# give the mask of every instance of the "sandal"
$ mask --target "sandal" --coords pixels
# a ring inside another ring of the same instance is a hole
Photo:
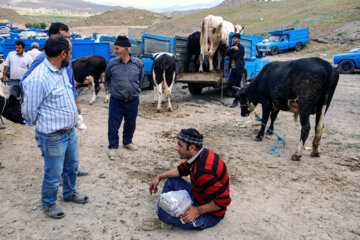
[[[57,204],[53,204],[53,205],[45,207],[43,207],[44,213],[49,217],[55,219],[60,219],[64,217],[65,215],[63,211],[62,213],[62,210],[55,205]]]
[[[88,197],[85,195],[83,195],[75,191],[73,195],[70,197],[65,199],[64,197],[64,201],[67,202],[72,202],[80,204],[86,204],[88,201]]]

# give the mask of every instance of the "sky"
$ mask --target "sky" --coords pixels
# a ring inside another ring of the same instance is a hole
[[[115,6],[128,7],[132,7],[142,9],[162,9],[174,6],[180,6],[182,7],[197,4],[207,4],[206,7],[212,7],[218,4],[224,0],[84,0],[86,1],[99,4]]]

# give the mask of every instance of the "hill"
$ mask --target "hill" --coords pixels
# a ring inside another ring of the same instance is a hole
[[[13,7],[23,8],[36,9],[46,8],[47,9],[55,9],[59,11],[83,12],[96,13],[100,13],[118,8],[122,8],[120,7],[108,6],[104,5],[96,4],[81,0],[67,0],[63,1],[53,0],[0,0],[0,5],[5,6],[10,8]]]
[[[17,12],[11,9],[5,8],[0,8],[0,19],[5,19],[14,24],[23,24],[27,22],[32,22],[33,20],[31,18],[19,15]]]
[[[85,19],[77,21],[72,21],[69,25],[73,27],[80,26],[104,26],[102,25],[111,26],[127,25],[140,26],[150,26],[157,23],[166,21],[170,18],[161,14],[148,11],[131,8],[125,8],[123,9],[118,9],[106,12],[105,13],[89,17]]]
[[[156,24],[149,29],[151,33],[169,36],[178,35],[187,35],[195,31],[200,30],[202,19],[209,14],[214,15],[221,16],[226,20],[236,24],[242,24],[245,28],[245,34],[249,35],[256,34],[266,36],[268,29],[278,26],[308,24],[310,29],[310,38],[315,41],[324,43],[337,44],[347,44],[346,48],[360,44],[360,2],[356,0],[286,0],[288,1],[270,2],[264,2],[254,1],[231,7],[221,7],[221,4],[215,8],[200,11],[187,15],[178,17]],[[226,1],[222,4],[231,3],[235,4],[235,1]]]

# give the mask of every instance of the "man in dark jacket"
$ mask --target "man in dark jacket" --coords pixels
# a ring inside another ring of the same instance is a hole
[[[236,90],[233,89],[232,86],[236,86],[240,87],[240,85],[244,69],[245,64],[244,60],[244,56],[245,52],[244,48],[240,43],[240,38],[241,38],[239,33],[235,33],[232,37],[233,44],[230,49],[226,50],[225,56],[229,56],[230,59],[230,63],[232,68],[228,83],[228,87],[230,88],[232,92],[234,97],[235,97]],[[239,99],[235,98],[231,106],[233,108],[237,106],[238,104],[238,100]]]
[[[122,143],[124,148],[131,150],[137,150],[137,148],[132,142],[133,135],[136,127],[136,118],[138,113],[139,95],[141,90],[140,87],[140,82],[144,75],[143,64],[139,59],[131,56],[130,53],[131,44],[127,37],[123,36],[119,36],[114,44],[114,53],[116,54],[116,58],[111,60],[110,61],[105,72],[105,80],[109,86],[111,97],[110,96],[108,126],[109,156],[110,160],[114,160],[117,154],[116,150],[119,148],[119,136],[118,132],[122,121],[124,118],[124,126]]]

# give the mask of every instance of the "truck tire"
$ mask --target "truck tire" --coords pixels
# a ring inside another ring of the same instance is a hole
[[[303,47],[302,43],[300,42],[298,42],[295,47],[296,52],[297,51],[301,51]]]
[[[278,47],[273,47],[271,50],[271,54],[273,55],[277,55],[279,52],[279,51]]]
[[[201,93],[203,88],[189,83],[188,86],[189,91],[191,95],[200,95]]]
[[[354,69],[355,69],[355,65],[353,61],[349,60],[344,60],[342,61],[341,61],[338,68],[340,73],[349,74],[353,73]]]

